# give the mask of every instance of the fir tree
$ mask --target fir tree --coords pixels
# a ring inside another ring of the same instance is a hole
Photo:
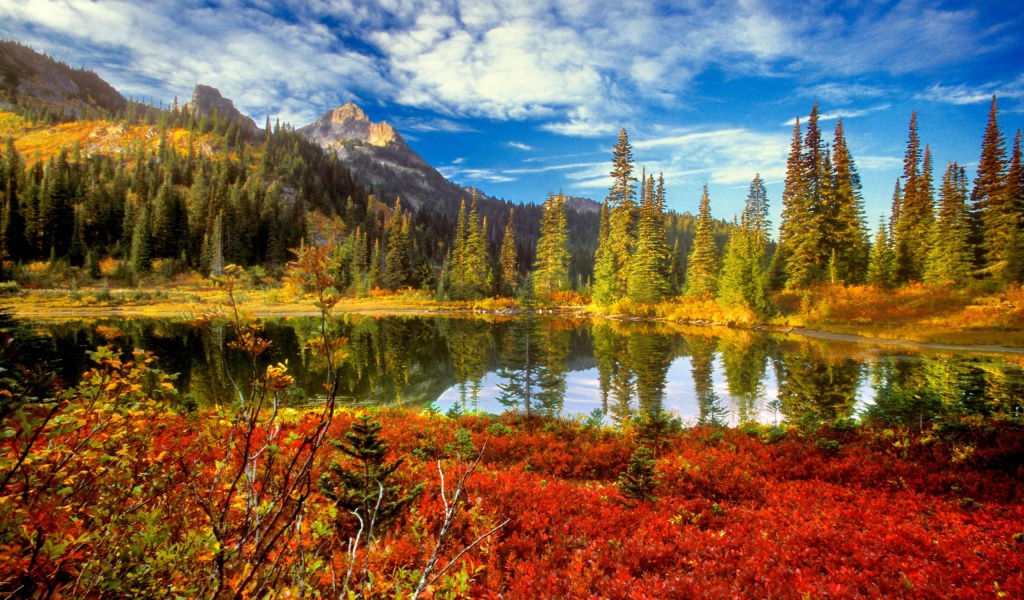
[[[133,272],[139,274],[147,272],[150,267],[152,240],[148,207],[144,203],[140,208],[136,217],[131,240],[130,266]]]
[[[821,229],[818,216],[814,212],[812,204],[810,178],[808,167],[811,162],[805,158],[799,119],[796,119],[788,160],[782,200],[783,208],[780,229],[780,246],[786,247],[785,264],[785,283],[787,287],[803,287],[817,280],[820,276],[817,258],[819,252]]]
[[[633,172],[633,157],[626,130],[623,127],[619,134],[617,143],[613,151],[613,168],[611,175],[613,182],[608,197],[610,210],[609,221],[609,234],[607,241],[612,252],[615,283],[617,298],[626,294],[628,271],[627,267],[635,247],[636,237],[637,210]]]
[[[652,176],[648,180],[640,207],[640,213],[635,250],[628,265],[628,296],[633,302],[650,303],[660,301],[669,295],[671,287],[669,279],[669,251],[665,233],[664,196],[663,176],[659,178],[660,182],[656,192]]]
[[[595,255],[594,280],[592,294],[594,302],[600,306],[608,306],[618,299],[618,288],[615,276],[615,261],[614,252],[611,246],[610,234],[610,204],[607,200],[603,203],[600,218],[598,246]]]
[[[539,298],[548,299],[556,292],[568,290],[569,286],[568,273],[570,257],[568,246],[568,235],[563,194],[549,195],[543,206],[540,236],[537,243],[535,267],[533,274],[534,291]]]
[[[687,263],[686,284],[686,295],[695,296],[713,294],[717,287],[717,258],[716,247],[712,234],[713,225],[711,216],[707,186],[705,185],[700,203],[695,236],[692,248]]]
[[[895,253],[895,282],[902,283],[922,279],[929,235],[934,217],[934,201],[931,194],[932,186],[930,180],[930,151],[926,150],[925,155],[928,159],[928,169],[922,171],[920,144],[917,132],[916,112],[911,116],[910,131],[904,161],[902,200],[895,230],[893,234]]]
[[[879,287],[888,287],[892,285],[894,278],[894,266],[895,258],[890,238],[885,224],[880,222],[874,243],[871,248],[867,277],[867,283]]]
[[[834,175],[833,204],[829,212],[832,218],[831,245],[830,250],[836,254],[838,278],[848,283],[861,283],[866,275],[868,256],[868,235],[865,222],[863,201],[860,178],[845,139],[842,120],[837,121],[834,137],[832,163]]]
[[[620,474],[617,485],[624,498],[635,500],[654,501],[658,499],[652,494],[659,484],[655,467],[654,454],[647,446],[640,446],[634,451],[626,471]]]
[[[997,100],[993,96],[988,122],[982,144],[981,156],[971,195],[971,202],[980,235],[981,248],[984,254],[984,265],[988,273],[998,278],[1005,277],[1002,272],[1012,258],[1010,252],[1020,220],[1020,207],[1014,205],[1006,185],[1006,167],[1005,142],[997,121]]]
[[[519,286],[519,271],[514,226],[514,209],[510,209],[508,222],[504,232],[500,253],[501,275],[501,291],[503,295],[510,296],[515,294]]]
[[[768,203],[763,184],[757,175],[751,185],[740,225],[732,230],[727,247],[719,283],[719,302],[724,306],[741,306],[762,315],[768,313],[768,274],[765,268],[765,259],[764,254],[767,243],[762,219],[752,216],[760,212],[767,215]]]
[[[395,210],[392,219],[387,228],[387,252],[385,258],[385,270],[383,276],[384,287],[390,290],[396,290],[410,285],[412,280],[412,269],[409,250],[408,220],[402,212],[400,200],[396,200]]]
[[[939,194],[938,214],[932,228],[924,280],[929,283],[946,284],[964,284],[968,279],[974,254],[970,244],[970,217],[966,205],[967,195],[965,170],[956,163],[950,163],[945,174]]]
[[[390,463],[386,459],[388,447],[379,437],[382,426],[369,415],[364,414],[351,424],[344,441],[334,439],[330,443],[350,459],[351,466],[347,467],[333,460],[319,482],[320,490],[338,507],[338,523],[345,531],[361,529],[367,537],[372,538],[398,518],[423,491],[425,484],[421,483],[407,491],[387,482],[404,461],[404,456]],[[357,519],[351,519],[354,512]]]

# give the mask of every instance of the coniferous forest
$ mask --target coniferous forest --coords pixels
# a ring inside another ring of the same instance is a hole
[[[261,127],[208,86],[197,86],[190,103],[126,99],[96,74],[41,55],[16,42],[0,41],[0,596],[14,598],[725,598],[1024,597],[1024,375],[1024,183],[1020,134],[1001,130],[999,98],[992,97],[979,155],[937,166],[913,111],[888,218],[872,224],[846,121],[813,108],[793,126],[780,197],[754,168],[738,215],[722,220],[714,180],[677,212],[669,207],[674,177],[637,161],[627,127],[608,129],[600,202],[556,191],[518,203],[449,181],[412,151],[390,124],[373,122],[352,102],[301,129],[268,117]],[[411,120],[418,132],[479,133],[457,122]],[[515,170],[550,174],[576,165],[524,161]],[[527,153],[533,147],[513,139],[503,147]],[[338,129],[350,137],[317,138]]]

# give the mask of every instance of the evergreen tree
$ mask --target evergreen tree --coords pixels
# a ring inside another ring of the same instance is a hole
[[[832,161],[834,176],[834,184],[832,196],[833,203],[830,212],[832,223],[830,239],[831,243],[829,250],[834,252],[836,256],[838,278],[848,283],[861,283],[866,275],[868,256],[868,235],[865,220],[860,178],[845,139],[842,120],[839,119],[835,128]]]
[[[506,226],[500,251],[501,277],[501,294],[511,296],[515,294],[519,286],[519,272],[514,227],[514,209],[510,209],[508,222]]]
[[[75,211],[72,239],[69,246],[68,255],[68,260],[71,267],[81,267],[85,265],[88,250],[86,247],[84,238],[81,211]]]
[[[671,288],[669,277],[669,250],[665,232],[664,195],[664,186],[663,177],[659,176],[659,185],[655,192],[652,175],[648,180],[642,199],[635,251],[628,265],[628,296],[633,302],[650,303],[660,301],[669,295]]]
[[[892,285],[894,280],[894,266],[895,258],[891,240],[888,234],[886,226],[883,221],[879,226],[874,243],[871,248],[867,276],[867,283],[879,287],[888,287]]]
[[[144,204],[138,209],[131,240],[130,266],[133,272],[139,274],[147,272],[150,267],[150,260],[152,256],[152,239],[148,206]]]
[[[756,242],[766,248],[770,238],[771,223],[769,219],[769,212],[770,208],[764,181],[758,173],[754,175],[741,217],[741,225],[752,233]]]
[[[627,293],[628,265],[636,244],[637,209],[634,183],[636,179],[633,175],[633,157],[626,130],[622,128],[619,134],[617,143],[613,151],[613,167],[611,174],[613,182],[607,198],[610,210],[608,244],[612,254],[616,297],[621,297]]]
[[[713,225],[711,216],[707,186],[705,185],[700,203],[694,243],[687,261],[686,290],[687,295],[695,296],[713,294],[717,287],[717,260],[716,247],[712,234]]]
[[[400,200],[396,200],[394,214],[387,228],[387,252],[385,258],[385,270],[383,276],[384,287],[390,290],[396,290],[411,285],[412,279],[412,269],[409,248],[408,230],[409,226],[407,217],[402,213]]]
[[[956,163],[950,163],[945,174],[939,194],[939,204],[937,218],[934,222],[931,234],[924,280],[929,283],[948,284],[964,284],[968,279],[974,254],[970,244],[970,217],[966,206],[967,194],[967,186],[965,170]]]
[[[595,258],[594,276],[592,293],[593,301],[600,306],[608,306],[618,299],[618,288],[615,276],[615,258],[610,239],[611,231],[610,216],[611,212],[610,204],[607,200],[603,203],[600,217],[599,238]]]
[[[747,308],[761,315],[767,314],[769,307],[767,290],[769,284],[764,255],[767,242],[763,220],[754,216],[760,214],[767,215],[768,203],[763,184],[759,176],[755,176],[745,206],[740,224],[732,230],[727,247],[719,284],[719,302],[724,306],[739,306]]]
[[[626,471],[620,474],[617,485],[624,497],[628,499],[648,501],[655,501],[658,499],[652,494],[659,484],[657,477],[653,452],[645,446],[640,446],[633,453]]]
[[[500,391],[497,400],[508,409],[522,409],[528,419],[533,413],[533,401],[537,384],[537,368],[536,327],[535,299],[532,275],[528,275],[520,288],[519,299],[523,312],[521,317],[514,320],[504,341],[502,355],[502,364],[496,375],[505,381],[496,384]]]
[[[981,248],[984,255],[984,263],[987,273],[998,278],[1004,278],[1003,270],[1012,259],[1011,251],[1020,221],[1020,207],[1014,205],[1006,185],[1006,167],[1005,142],[997,121],[997,101],[993,96],[988,122],[982,144],[981,156],[971,195],[971,202],[980,235]]]
[[[26,237],[27,224],[21,209],[20,194],[18,184],[22,169],[20,157],[13,143],[13,138],[8,138],[5,150],[0,161],[0,196],[3,200],[0,218],[0,261],[5,260],[17,261],[28,257],[29,253],[28,241]]]
[[[319,482],[320,489],[338,508],[338,523],[346,529],[361,530],[368,538],[373,538],[399,517],[424,489],[425,484],[421,483],[406,492],[396,485],[390,485],[388,481],[404,461],[404,456],[392,462],[386,461],[388,447],[380,438],[381,425],[369,415],[364,414],[351,424],[344,441],[332,439],[331,444],[351,460],[351,466],[347,467],[335,461],[331,463]],[[359,516],[356,520],[350,517],[353,513]]]
[[[904,160],[903,187],[901,204],[895,231],[893,235],[895,252],[895,280],[899,283],[923,279],[927,244],[934,217],[934,201],[931,194],[930,169],[930,152],[926,147],[927,169],[921,170],[921,154],[915,111],[911,118],[907,148]]]
[[[799,119],[796,119],[787,165],[782,201],[783,206],[779,245],[786,248],[785,261],[785,286],[797,288],[803,287],[819,279],[817,260],[819,250],[821,230],[818,216],[814,214],[811,199],[810,178],[808,172],[809,161],[805,159]]]
[[[540,235],[537,243],[535,267],[533,273],[533,281],[535,293],[539,298],[548,299],[556,292],[569,290],[568,272],[570,257],[568,249],[568,235],[563,194],[549,195],[543,206],[543,212]]]

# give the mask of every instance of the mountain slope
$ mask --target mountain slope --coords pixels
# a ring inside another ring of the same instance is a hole
[[[73,68],[16,42],[0,40],[0,100],[11,106],[46,109],[65,118],[76,118],[88,113],[102,112],[112,115],[125,108],[127,101],[117,90],[92,71]]]

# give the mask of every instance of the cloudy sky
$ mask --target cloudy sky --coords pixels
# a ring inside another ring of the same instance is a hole
[[[671,209],[694,212],[702,184],[709,184],[714,215],[728,219],[741,208],[751,178],[758,172],[767,180],[776,220],[793,118],[806,116],[817,101],[828,132],[841,116],[862,179],[871,224],[887,209],[902,161],[911,111],[917,110],[921,139],[932,147],[938,179],[950,160],[975,168],[991,96],[999,95],[1001,125],[1009,141],[1024,124],[1024,3],[1016,1],[859,0],[790,2],[761,0],[640,2],[632,0],[220,0],[0,0],[0,33],[70,63],[95,70],[124,94],[168,103],[176,96],[185,101],[196,83],[212,84],[261,124],[267,115],[301,126],[347,101],[359,103],[373,119],[394,123],[416,151],[451,179],[515,201],[540,201],[551,190],[602,200],[607,191],[611,148],[621,127],[628,128],[637,164],[665,174]]]

